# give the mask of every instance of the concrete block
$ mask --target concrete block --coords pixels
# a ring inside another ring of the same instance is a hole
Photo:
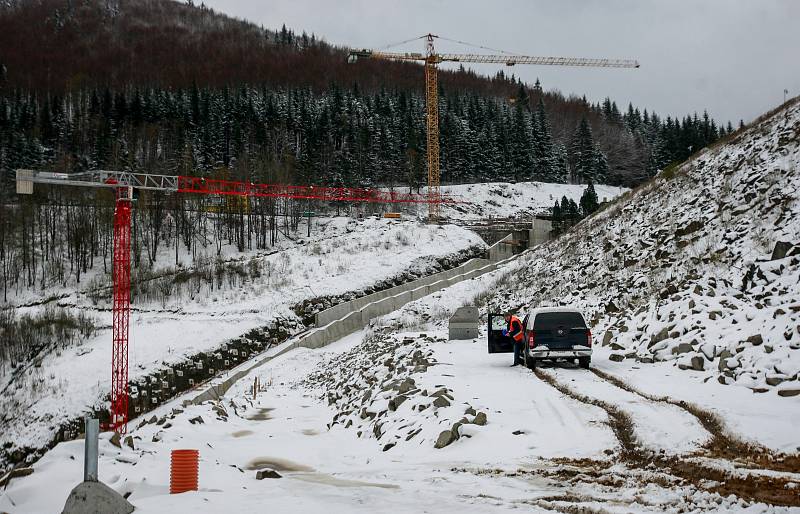
[[[479,311],[477,307],[461,307],[450,317],[448,331],[449,339],[454,340],[477,338],[480,326]]]
[[[65,504],[62,514],[128,514],[133,512],[134,508],[128,501],[108,486],[100,482],[83,482],[74,488],[71,492]]]

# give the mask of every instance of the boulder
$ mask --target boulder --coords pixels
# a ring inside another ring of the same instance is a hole
[[[34,468],[28,467],[23,468],[16,468],[11,470],[4,475],[0,476],[0,486],[5,488],[12,479],[17,478],[28,476],[34,473]]]
[[[786,258],[787,254],[792,247],[792,243],[783,241],[778,241],[775,245],[772,253],[771,260],[776,260]]]
[[[739,363],[737,359],[733,359],[731,353],[727,350],[723,350],[720,354],[719,358],[718,369],[720,371],[725,371],[739,367]]]
[[[665,340],[669,337],[669,333],[672,327],[664,327],[656,334],[651,337],[651,344],[655,344]]]
[[[695,232],[699,230],[704,227],[704,222],[699,220],[694,220],[685,226],[676,230],[674,235],[677,237],[681,237]]]
[[[788,389],[789,388],[785,389],[782,389],[778,391],[778,395],[782,397],[792,397],[800,395],[800,388]]]
[[[705,360],[702,356],[696,355],[698,356],[693,356],[691,359],[691,368],[694,370],[699,371],[703,371],[704,369],[704,364]]]
[[[616,362],[620,362],[624,360],[625,357],[624,356],[620,354],[613,353],[609,356],[609,360]]]
[[[472,423],[476,425],[482,426],[486,425],[487,421],[487,415],[483,412],[478,412],[475,417]]]
[[[688,343],[681,343],[671,349],[672,354],[677,355],[688,353],[693,351],[692,345]]]
[[[442,395],[443,396],[437,396],[435,400],[433,402],[434,407],[440,408],[442,407],[446,407],[451,405],[449,400]]]
[[[396,411],[400,406],[401,405],[407,400],[406,396],[401,394],[389,401],[389,403],[388,407],[390,411]]]
[[[470,406],[469,405],[465,411],[465,414],[473,416],[477,415],[476,414],[476,412],[474,408]]]
[[[465,423],[461,422],[458,422],[454,423],[451,429],[451,430],[454,440],[458,440],[460,437],[460,433],[459,431],[460,427]]]
[[[776,386],[780,384],[785,381],[785,377],[775,376],[769,376],[769,374],[766,378],[766,383],[771,386]]]
[[[401,382],[398,389],[400,394],[406,393],[411,390],[415,388],[415,383],[414,379],[408,378]]]
[[[709,343],[707,343],[700,346],[700,350],[707,360],[713,361],[716,355],[716,345]]]
[[[130,449],[135,450],[133,438],[130,434],[124,438],[124,444],[130,448]]]
[[[613,335],[611,331],[606,331],[604,334],[602,342],[602,346],[606,346],[611,342]]]
[[[278,479],[283,477],[277,471],[270,469],[264,469],[256,471],[256,479],[261,480],[266,478],[269,479]]]
[[[76,486],[70,493],[65,504],[62,514],[128,514],[133,512],[134,508],[129,502],[118,493],[106,485],[101,482],[92,482],[86,481]]]
[[[439,449],[443,448],[451,444],[455,439],[453,436],[452,430],[446,430],[441,432],[437,439],[435,443],[434,448]]]
[[[622,351],[626,348],[616,343],[611,343],[611,347],[610,345],[611,350],[618,351]]]
[[[762,344],[763,343],[763,339],[761,335],[762,334],[756,334],[747,338],[746,341],[754,345],[754,346],[758,346]]]

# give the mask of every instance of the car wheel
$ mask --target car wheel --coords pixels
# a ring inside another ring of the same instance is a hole
[[[536,366],[536,360],[531,357],[526,351],[525,354],[525,366],[531,370],[535,370]]]
[[[579,363],[579,366],[584,369],[590,369],[591,357],[584,357],[578,359]]]

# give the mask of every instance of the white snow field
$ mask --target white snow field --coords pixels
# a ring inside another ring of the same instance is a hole
[[[476,234],[455,226],[428,226],[413,222],[369,218],[358,222],[344,218],[328,220],[326,230],[320,230],[312,240],[291,245],[281,251],[252,255],[242,260],[245,278],[171,296],[163,303],[135,303],[131,318],[130,355],[130,378],[135,379],[201,352],[216,348],[229,339],[240,336],[251,329],[268,325],[279,318],[296,320],[296,331],[303,327],[291,307],[307,299],[359,291],[400,275],[428,273],[437,258],[457,255],[473,247],[481,248],[485,245]],[[102,402],[110,389],[111,337],[110,333],[111,315],[106,305],[94,305],[85,293],[73,293],[58,300],[58,304],[89,312],[105,328],[79,346],[71,346],[46,354],[38,364],[21,372],[0,377],[0,445],[37,448],[47,444],[61,423],[78,416]],[[20,313],[46,308],[39,306],[17,309]]]
[[[442,206],[440,215],[450,220],[469,221],[489,218],[530,217],[534,215],[548,213],[556,201],[560,201],[564,196],[578,203],[586,188],[586,185],[561,184],[537,182],[520,182],[516,183],[492,182],[441,186],[441,193],[465,202]],[[604,185],[594,185],[600,202],[610,201],[627,191],[627,188]],[[427,206],[422,205],[417,208],[420,216],[427,216]]]

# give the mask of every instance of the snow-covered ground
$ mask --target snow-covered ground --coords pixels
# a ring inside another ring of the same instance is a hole
[[[508,183],[496,182],[441,186],[441,193],[463,202],[442,206],[441,211],[442,216],[451,220],[475,220],[491,218],[530,217],[536,214],[547,214],[556,201],[560,201],[564,196],[578,203],[586,188],[586,185],[579,185],[531,182]],[[610,201],[627,191],[627,188],[603,185],[594,185],[600,202]],[[427,215],[427,207],[422,205],[418,208],[421,216]]]
[[[278,512],[372,512],[386,508],[398,513],[506,511],[512,507],[540,513],[575,506],[598,512],[718,511],[723,512],[791,512],[717,491],[713,480],[687,481],[656,468],[635,468],[618,462],[619,445],[604,409],[563,394],[524,368],[509,368],[509,355],[487,355],[484,332],[477,340],[447,341],[444,320],[434,319],[419,332],[378,329],[356,333],[320,350],[299,349],[274,359],[237,383],[221,401],[182,408],[177,400],[144,417],[149,422],[131,430],[134,448],[112,446],[106,433],[101,440],[100,479],[128,498],[140,513],[183,512],[256,511],[266,505]],[[679,454],[690,461],[708,436],[685,411],[631,396],[581,369],[564,368],[547,370],[579,391],[608,397],[633,414],[634,429],[647,447]],[[15,513],[59,513],[70,490],[82,477],[82,440],[61,443],[34,465],[34,474],[14,481],[0,495],[0,510]],[[176,448],[200,449],[200,491],[169,495],[169,453]],[[436,294],[448,304],[465,301],[463,293],[446,290]],[[435,447],[443,432],[452,434],[454,423],[458,438],[439,450]],[[434,315],[433,301],[427,299],[409,308]],[[800,484],[800,475],[775,472],[787,485]],[[266,469],[277,471],[281,478],[257,480],[256,472]],[[251,387],[257,375],[264,389],[253,400]],[[623,372],[623,364],[610,363],[613,371]]]
[[[326,237],[261,256],[251,256],[242,264],[247,276],[234,282],[225,281],[210,288],[205,284],[199,289],[176,291],[163,303],[137,304],[131,318],[130,375],[132,380],[203,351],[207,351],[254,328],[266,326],[278,318],[298,320],[291,308],[306,299],[361,291],[404,273],[428,273],[437,258],[456,255],[472,247],[485,245],[476,234],[455,226],[429,226],[417,223],[368,218],[359,222],[343,218],[330,221]],[[25,446],[40,447],[49,441],[60,424],[101,403],[110,390],[110,330],[105,329],[79,346],[68,347],[45,355],[37,366],[32,365],[22,372],[1,376],[0,389],[0,442],[6,449]],[[85,294],[73,293],[58,300],[59,305],[90,312],[104,327],[110,327],[111,315],[106,305],[94,305]],[[37,306],[17,309],[21,313],[45,308]]]
[[[800,330],[800,208],[798,202],[800,151],[800,108],[797,104],[633,193],[554,241],[535,249],[497,270],[430,295],[376,320],[370,327],[319,350],[300,349],[284,354],[251,371],[219,401],[183,408],[178,398],[131,429],[133,448],[113,446],[105,434],[101,443],[100,479],[129,498],[139,512],[201,512],[273,510],[281,512],[480,512],[519,509],[534,512],[650,513],[671,512],[800,513],[800,452],[796,428],[800,421],[798,374]],[[475,340],[447,341],[447,318],[460,305],[479,305],[483,314],[511,308],[524,310],[546,302],[580,306],[594,327],[595,353],[590,371],[569,363],[542,366],[535,371],[510,366],[510,354],[488,355],[484,329]],[[81,475],[82,441],[61,443],[34,465],[33,475],[13,480],[0,495],[0,512],[58,512]],[[200,450],[200,491],[169,496],[169,452],[179,447]],[[282,478],[256,479],[258,470],[275,470]],[[254,399],[250,390],[256,375],[264,388]]]

